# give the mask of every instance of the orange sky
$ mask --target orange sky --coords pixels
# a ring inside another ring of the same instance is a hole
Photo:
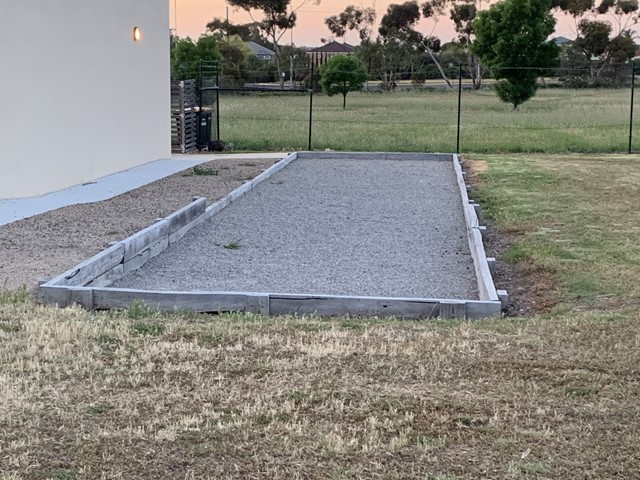
[[[329,36],[329,32],[323,21],[325,17],[339,13],[348,4],[366,7],[375,6],[379,19],[384,13],[389,3],[401,3],[405,0],[354,0],[350,1],[322,0],[319,5],[305,5],[298,12],[298,24],[293,30],[293,41],[295,45],[312,47],[321,45],[320,39]],[[225,18],[225,0],[170,0],[171,26],[175,29],[177,8],[177,28],[179,36],[190,36],[196,39],[205,29],[206,23],[214,17]],[[434,34],[440,38],[443,43],[449,41],[455,37],[452,23],[446,18],[442,18],[436,27]],[[574,23],[561,16],[556,27],[556,34],[572,38],[576,37],[571,27]],[[229,18],[234,23],[246,23],[252,21],[247,13],[229,6]],[[424,21],[420,28],[421,33],[428,33],[433,27],[433,22]],[[357,43],[357,33],[349,32],[345,40],[349,43]],[[292,37],[288,32],[283,39],[283,43],[289,43]],[[299,1],[293,0],[293,5],[299,5]]]

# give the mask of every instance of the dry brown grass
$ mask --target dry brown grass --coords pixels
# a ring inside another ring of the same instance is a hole
[[[19,302],[0,304],[0,472],[0,479],[268,478],[273,479],[317,478],[454,479],[497,478],[633,478],[640,469],[640,381],[640,313],[585,313],[580,316],[470,323],[407,322],[279,317],[268,319],[251,316],[157,315],[137,306],[123,313],[89,313],[75,308],[63,310]]]

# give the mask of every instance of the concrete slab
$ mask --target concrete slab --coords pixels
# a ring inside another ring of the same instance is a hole
[[[101,178],[91,182],[36,197],[0,200],[0,226],[29,217],[74,204],[89,203],[105,200],[202,163],[208,162],[221,158],[249,159],[254,158],[272,158],[277,159],[284,158],[288,153],[277,152],[271,153],[217,154],[204,154],[176,155],[169,159],[155,161]]]

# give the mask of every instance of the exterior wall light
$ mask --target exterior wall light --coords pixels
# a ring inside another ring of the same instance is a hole
[[[137,42],[141,40],[142,38],[142,33],[141,29],[137,26],[136,25],[133,29],[133,40]]]

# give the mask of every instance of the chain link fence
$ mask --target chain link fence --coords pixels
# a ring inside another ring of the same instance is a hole
[[[474,88],[473,81],[464,68],[448,66],[449,83],[439,78],[411,80],[411,74],[385,82],[370,77],[362,91],[348,92],[344,110],[342,95],[329,97],[319,91],[318,72],[309,67],[290,71],[278,82],[259,81],[273,78],[258,72],[245,72],[243,87],[238,87],[232,78],[222,75],[202,79],[201,107],[213,115],[212,140],[221,140],[229,150],[299,150],[404,151],[490,153],[515,152],[629,152],[640,150],[640,126],[633,119],[633,102],[637,100],[632,64],[622,64],[595,72],[587,67],[553,70],[538,79],[538,90],[535,96],[516,109],[499,99],[493,87],[494,79],[484,78],[480,89]]]

